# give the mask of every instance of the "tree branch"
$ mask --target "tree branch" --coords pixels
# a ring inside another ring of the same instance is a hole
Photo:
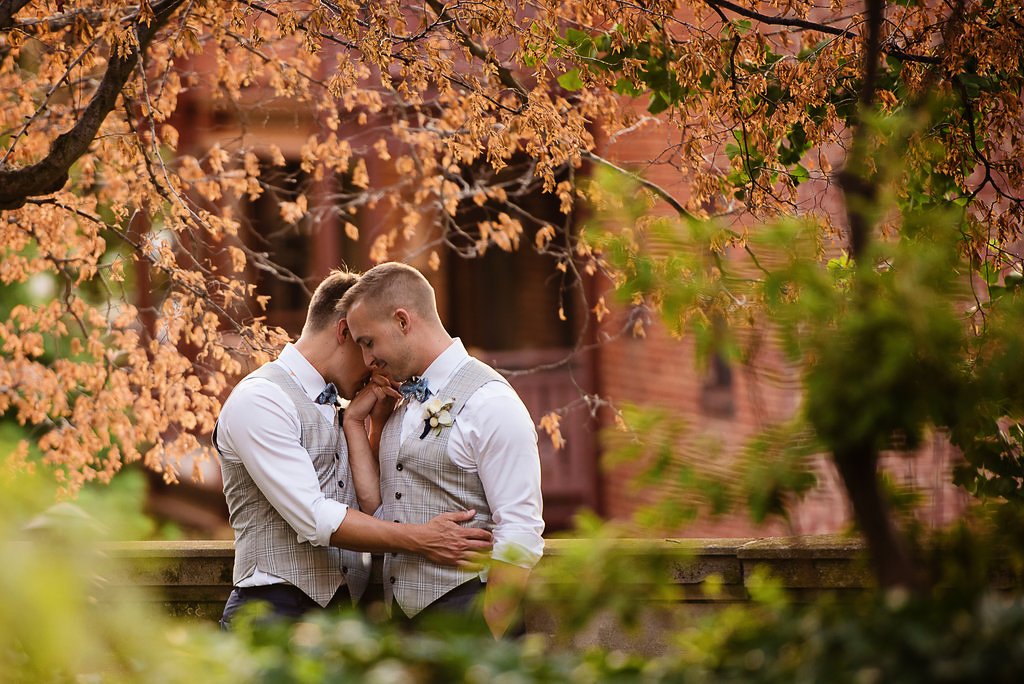
[[[829,25],[796,18],[768,15],[738,5],[728,0],[703,0],[721,16],[721,8],[768,25],[802,28],[850,39],[856,39],[856,32],[849,29],[841,29]],[[893,47],[879,46],[881,51],[901,60],[936,65],[941,64],[941,59],[937,57],[908,53]]]
[[[48,108],[50,100],[62,85],[70,79],[74,70],[91,52],[101,38],[97,36],[86,46],[76,58],[69,63],[63,75],[52,83],[44,95],[41,102],[32,115],[28,117],[17,133],[11,138],[9,147],[0,160],[0,169],[16,149],[18,142],[38,119]]]
[[[69,170],[73,163],[87,151],[104,120],[114,107],[121,91],[131,74],[138,60],[159,28],[163,25],[184,0],[165,0],[153,6],[154,17],[146,27],[136,25],[139,47],[126,56],[119,56],[112,45],[108,67],[90,102],[73,127],[54,140],[46,156],[37,163],[22,168],[0,167],[0,210],[16,209],[23,205],[29,197],[46,195],[60,190],[67,181]]]
[[[352,42],[344,40],[316,28],[315,33],[323,39],[344,48],[358,51],[360,48]],[[272,9],[252,0],[237,0],[239,3],[275,18],[281,16]],[[518,114],[518,110],[510,108],[482,91],[475,91],[496,107],[512,114]],[[452,74],[444,74],[442,78],[454,85],[472,91],[474,86]],[[391,53],[391,58],[408,66],[415,60],[399,53]],[[324,6],[329,8],[336,13],[341,12],[340,8],[329,2],[325,2]],[[304,22],[300,22],[299,26],[308,32],[312,30]],[[408,42],[408,38],[400,38],[396,42]],[[392,88],[392,95],[396,94]]]
[[[885,4],[883,0],[867,0],[867,31],[863,61],[863,79],[858,99],[859,106],[851,118],[851,124],[854,129],[850,155],[845,168],[839,173],[838,180],[846,196],[846,205],[849,228],[849,247],[851,257],[858,261],[863,255],[870,236],[870,207],[877,193],[877,185],[874,178],[867,178],[868,131],[863,124],[863,114],[874,105],[879,71],[879,61],[881,53],[881,28],[883,23]]]
[[[631,179],[654,193],[673,208],[680,216],[691,218],[696,218],[680,202],[669,193],[661,187],[637,174],[631,172],[592,152],[584,151],[581,156],[586,159],[599,163]]]
[[[76,21],[80,19],[90,24],[96,24],[110,14],[99,10],[76,9],[57,15],[40,19],[34,19],[12,23],[10,28],[28,33],[42,30],[53,32],[69,27]]]
[[[457,34],[460,40],[473,56],[491,65],[495,68],[499,81],[508,88],[514,91],[521,102],[525,103],[528,98],[527,91],[517,80],[509,69],[493,58],[484,47],[473,41],[471,37],[453,20],[450,29]],[[427,0],[429,5],[437,14],[439,18],[446,14],[448,8],[444,6],[437,0]]]
[[[839,29],[829,25],[802,19],[768,15],[738,5],[727,0],[704,0],[707,4],[717,11],[723,9],[760,22],[771,25],[810,29],[824,33],[851,38],[855,38],[856,34],[848,29]]]
[[[13,25],[14,15],[30,2],[30,0],[0,0],[0,30],[4,30],[9,28]]]

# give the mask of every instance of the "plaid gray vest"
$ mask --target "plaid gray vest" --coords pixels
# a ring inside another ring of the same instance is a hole
[[[450,461],[447,448],[452,428],[442,428],[438,434],[432,431],[420,439],[421,429],[414,430],[400,445],[401,428],[408,405],[404,403],[386,423],[381,439],[380,456],[383,519],[397,522],[421,524],[442,513],[474,509],[477,515],[466,525],[490,529],[493,525],[490,508],[478,475],[464,470]],[[477,577],[478,573],[433,563],[418,555],[405,553],[385,554],[383,577],[386,603],[389,608],[395,600],[408,617],[412,617],[447,592]],[[497,381],[508,383],[503,377],[484,363],[472,358],[454,374],[449,383],[432,395],[444,402],[454,400],[451,412],[456,421],[467,400],[483,385]]]
[[[364,554],[330,547],[321,547],[297,540],[296,532],[277,512],[256,485],[242,463],[221,458],[223,486],[235,539],[233,583],[237,583],[252,573],[258,564],[262,571],[282,578],[300,589],[321,606],[326,606],[342,584],[347,582],[354,603],[361,597],[368,582],[369,570]],[[349,469],[347,447],[339,426],[328,421],[288,372],[276,364],[268,363],[247,376],[264,378],[280,386],[296,406],[301,426],[300,443],[309,452],[322,491],[327,497],[356,508],[355,489]]]

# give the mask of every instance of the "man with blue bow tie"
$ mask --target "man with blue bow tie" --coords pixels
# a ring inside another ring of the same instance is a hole
[[[518,608],[530,570],[539,560],[544,548],[540,467],[536,429],[526,407],[507,381],[489,366],[469,356],[461,341],[450,336],[439,319],[433,289],[421,273],[403,263],[383,263],[364,273],[337,305],[369,368],[401,383],[402,401],[383,429],[379,446],[381,518],[398,523],[422,523],[445,510],[472,509],[477,513],[466,525],[492,530],[494,546],[484,571],[465,566],[455,567],[403,552],[387,553],[383,573],[385,601],[393,617],[417,624],[437,613],[455,613],[489,629],[495,638],[521,630]],[[345,430],[352,453],[369,453],[369,444],[356,431],[350,435],[346,418]]]
[[[379,501],[377,461],[366,445],[376,440],[392,404],[386,396],[396,392],[369,380],[371,376],[344,318],[336,312],[337,303],[359,276],[335,270],[314,291],[302,333],[295,343],[286,345],[277,359],[260,367],[237,384],[222,409],[212,437],[220,455],[225,495],[235,538],[234,587],[220,622],[225,629],[240,606],[255,600],[267,601],[276,615],[295,618],[312,609],[356,604],[366,589],[369,573],[368,552],[398,551],[422,555],[442,565],[465,565],[476,553],[490,548],[490,533],[458,524],[473,518],[474,511],[446,512],[416,525],[398,524],[372,517]],[[355,407],[370,406],[371,435],[361,421],[360,450],[350,456],[341,428],[339,399],[360,396]]]

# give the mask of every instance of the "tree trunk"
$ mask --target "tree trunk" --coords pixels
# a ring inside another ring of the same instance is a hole
[[[881,489],[877,471],[878,453],[870,447],[857,447],[844,451],[836,451],[834,459],[853,507],[854,518],[867,543],[873,569],[880,586],[884,588],[900,587],[913,591],[919,590],[922,585],[906,541],[894,523],[889,506]]]
[[[834,452],[834,460],[852,505],[854,518],[865,539],[879,586],[886,588],[901,587],[916,591],[921,586],[906,541],[893,520],[889,506],[881,489],[877,471],[878,451],[870,444],[844,446]],[[867,268],[862,262],[872,237],[874,210],[878,195],[878,174],[868,172],[868,132],[861,121],[861,115],[874,108],[881,50],[881,30],[885,13],[885,2],[881,0],[868,0],[862,83],[859,98],[859,112],[853,119],[854,135],[846,165],[839,175],[839,181],[845,197],[849,234],[849,252],[860,268]]]

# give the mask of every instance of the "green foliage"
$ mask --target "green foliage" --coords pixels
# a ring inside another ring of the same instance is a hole
[[[817,478],[809,468],[809,458],[819,451],[820,447],[813,439],[813,435],[804,422],[798,419],[790,422],[766,427],[747,443],[743,451],[742,486],[746,507],[755,522],[762,522],[771,516],[787,518],[789,505],[817,484]]]
[[[491,681],[503,677],[523,682],[565,682],[573,665],[570,657],[551,657],[542,638],[534,637],[521,644],[452,631],[441,633],[404,634],[386,625],[374,625],[355,614],[339,617],[320,614],[310,617],[296,625],[278,621],[239,622],[235,635],[246,647],[254,672],[253,682],[292,682],[313,684],[326,681],[417,682]]]
[[[593,36],[577,29],[569,28],[558,43],[564,50],[565,56],[577,61],[582,65],[559,78],[559,83],[568,90],[576,90],[583,86],[578,74],[589,69],[608,73],[621,74],[614,88],[615,92],[635,97],[645,93],[650,93],[648,113],[657,114],[693,95],[695,91],[682,87],[672,69],[672,64],[678,57],[676,50],[662,37],[653,37],[649,40],[633,44],[624,44],[619,35],[603,34]],[[711,74],[700,82],[705,90],[710,90]]]
[[[265,683],[343,681],[388,682],[546,682],[635,680],[648,661],[619,652],[590,651],[582,654],[559,649],[543,635],[531,635],[521,641],[501,641],[451,628],[407,634],[392,625],[371,623],[356,615],[314,615],[296,624],[260,619],[259,605],[237,621],[236,631],[224,634],[205,624],[175,622],[153,610],[160,604],[136,588],[112,585],[104,579],[114,574],[113,560],[97,549],[102,530],[85,518],[65,517],[62,524],[29,534],[22,531],[23,521],[45,505],[49,497],[46,484],[23,475],[0,482],[0,579],[8,589],[0,606],[0,669],[4,681],[29,682],[238,682]],[[586,586],[589,600],[607,596],[636,610],[663,580],[638,587],[634,593],[594,582],[614,544],[609,536],[590,549],[608,554],[578,556],[572,561],[578,568],[593,567],[591,572],[577,573],[566,597]],[[636,555],[621,558],[610,565],[619,580],[628,572],[637,578]],[[593,612],[600,603],[594,599],[584,609]]]
[[[734,510],[743,496],[736,484],[721,477],[721,469],[707,467],[722,456],[722,446],[717,438],[692,430],[671,411],[626,404],[620,408],[620,415],[627,430],[607,429],[602,435],[606,451],[603,457],[603,466],[609,468],[626,463],[642,464],[640,471],[629,484],[631,492],[641,501],[634,518],[646,532],[660,531],[670,533],[702,514],[719,515]]]
[[[1018,636],[1024,624],[1024,604],[1017,591],[1001,593],[992,587],[1018,586],[1024,567],[1024,519],[1018,506],[979,506],[950,530],[921,536],[918,552],[936,588],[925,595],[913,596],[901,590],[861,592],[853,596],[827,595],[808,605],[789,601],[771,577],[759,576],[751,581],[753,605],[727,609],[679,634],[677,667],[686,682],[1009,682],[1016,681],[1024,664],[1024,644]]]
[[[790,360],[804,369],[803,415],[794,417],[795,434],[810,429],[807,439],[787,445],[774,425],[753,436],[738,477],[749,485],[745,497],[755,520],[785,513],[786,505],[814,482],[807,468],[809,452],[857,453],[915,449],[928,432],[941,429],[964,452],[966,463],[957,467],[954,481],[979,497],[1024,499],[1024,399],[1019,380],[1024,374],[1024,278],[1002,243],[990,235],[985,258],[973,247],[982,228],[964,208],[966,168],[958,172],[946,162],[955,139],[933,134],[963,124],[963,113],[944,97],[893,115],[866,114],[862,124],[868,131],[875,197],[859,207],[857,195],[848,196],[851,211],[871,226],[885,224],[885,232],[873,237],[856,261],[845,252],[827,259],[822,238],[825,228],[810,217],[781,217],[740,233],[714,220],[646,218],[639,210],[634,188],[606,186],[605,193],[626,196],[602,225],[627,225],[627,230],[587,230],[592,243],[621,277],[617,288],[622,302],[642,302],[658,312],[671,333],[693,337],[701,360],[714,353],[742,363],[744,330],[770,324]],[[674,454],[659,451],[657,436],[649,452],[636,445],[620,454],[646,457],[648,480],[661,476]],[[742,131],[734,131],[736,145],[726,152],[759,162],[761,153],[746,146]],[[899,64],[890,60],[883,83],[895,87]],[[994,88],[990,78],[967,79],[978,88]],[[678,521],[693,515],[689,502],[682,501]],[[792,150],[802,149],[800,132],[793,129]],[[802,152],[781,156],[788,163],[797,163]],[[983,293],[971,290],[980,281]]]
[[[942,215],[933,214],[928,221],[935,229],[915,239],[905,232],[905,239],[894,245],[883,245],[858,265],[855,286],[839,305],[842,315],[832,320],[818,320],[815,332],[802,336],[805,341],[804,355],[814,359],[806,376],[808,417],[821,440],[837,452],[865,443],[877,449],[889,448],[895,435],[909,448],[916,447],[926,426],[945,424],[954,414],[959,389],[963,384],[960,355],[966,330],[954,307],[957,296],[966,295],[956,276],[952,226]]]
[[[173,523],[158,524],[155,520],[144,512],[149,488],[146,474],[138,467],[131,467],[121,471],[107,484],[89,483],[80,492],[75,503],[119,540],[178,539],[183,536],[182,530]]]
[[[604,524],[595,515],[579,514],[572,536],[580,542],[565,547],[558,555],[548,558],[537,570],[537,580],[533,582],[531,600],[560,617],[562,641],[567,641],[598,617],[613,617],[617,624],[627,629],[638,627],[652,602],[672,602],[680,599],[679,589],[666,580],[672,576],[673,565],[688,557],[683,548],[658,554],[655,542],[631,538],[627,531],[611,524]]]
[[[224,682],[248,679],[249,670],[243,651],[234,643],[217,641],[211,629],[189,629],[151,611],[136,588],[110,585],[106,578],[112,574],[112,560],[97,547],[104,530],[87,516],[51,513],[51,524],[26,528],[26,523],[49,505],[52,495],[49,484],[36,477],[1,475],[0,482],[0,581],[6,589],[0,608],[0,669],[4,681],[21,682]]]
[[[68,519],[64,525],[27,540],[19,522],[47,501],[47,493],[34,478],[20,477],[0,484],[0,581],[10,588],[0,606],[0,668],[6,682],[247,682],[271,684],[335,681],[396,682],[779,682],[1015,682],[1024,663],[1024,603],[1009,595],[995,595],[987,588],[998,568],[1013,579],[1021,577],[1024,522],[1017,507],[989,507],[925,547],[940,589],[926,599],[913,599],[901,593],[826,598],[813,604],[792,604],[779,584],[760,571],[746,579],[752,601],[714,612],[680,630],[663,656],[643,657],[624,649],[568,649],[566,639],[601,613],[636,623],[647,609],[679,600],[670,580],[686,550],[652,556],[650,542],[628,541],[592,517],[580,519],[580,541],[546,567],[545,594],[533,597],[564,620],[567,633],[561,640],[534,633],[521,640],[496,641],[451,626],[411,633],[352,614],[316,614],[293,624],[265,619],[258,605],[240,615],[233,633],[221,633],[209,625],[172,621],[148,608],[157,604],[135,589],[111,586],[104,578],[113,572],[110,558],[96,551],[97,528]],[[975,553],[980,538],[990,553]]]
[[[559,76],[557,80],[560,85],[567,90],[572,91],[581,90],[584,86],[584,84],[580,77],[580,73],[577,68]]]
[[[810,609],[790,605],[767,607],[760,611],[736,611],[731,620],[721,615],[682,637],[684,682],[839,682],[1016,682],[1024,662],[1024,647],[1018,635],[1024,626],[1024,602],[988,593],[965,606],[929,600],[918,600],[897,592],[854,602],[825,601]]]
[[[977,496],[1008,498],[1019,502],[1024,500],[1024,483],[1021,478],[1021,459],[1024,452],[1024,432],[1020,426],[1024,416],[1024,394],[1020,381],[1024,372],[1024,293],[1017,291],[989,303],[982,330],[969,347],[968,363],[970,383],[962,394],[954,420],[950,421],[950,436],[963,452],[968,463],[957,469],[955,480]]]
[[[148,483],[144,472],[136,466],[121,470],[108,484],[92,482],[82,488],[73,504],[64,503],[56,506],[58,485],[52,470],[40,466],[40,454],[30,446],[27,462],[34,472],[30,480],[33,497],[7,510],[9,524],[23,525],[33,522],[40,526],[47,527],[61,524],[61,516],[70,511],[103,532],[108,538],[122,540],[172,539],[181,537],[181,530],[171,523],[159,525],[145,511]],[[21,440],[32,437],[29,431],[13,422],[0,420],[0,473],[12,469],[9,460]]]

